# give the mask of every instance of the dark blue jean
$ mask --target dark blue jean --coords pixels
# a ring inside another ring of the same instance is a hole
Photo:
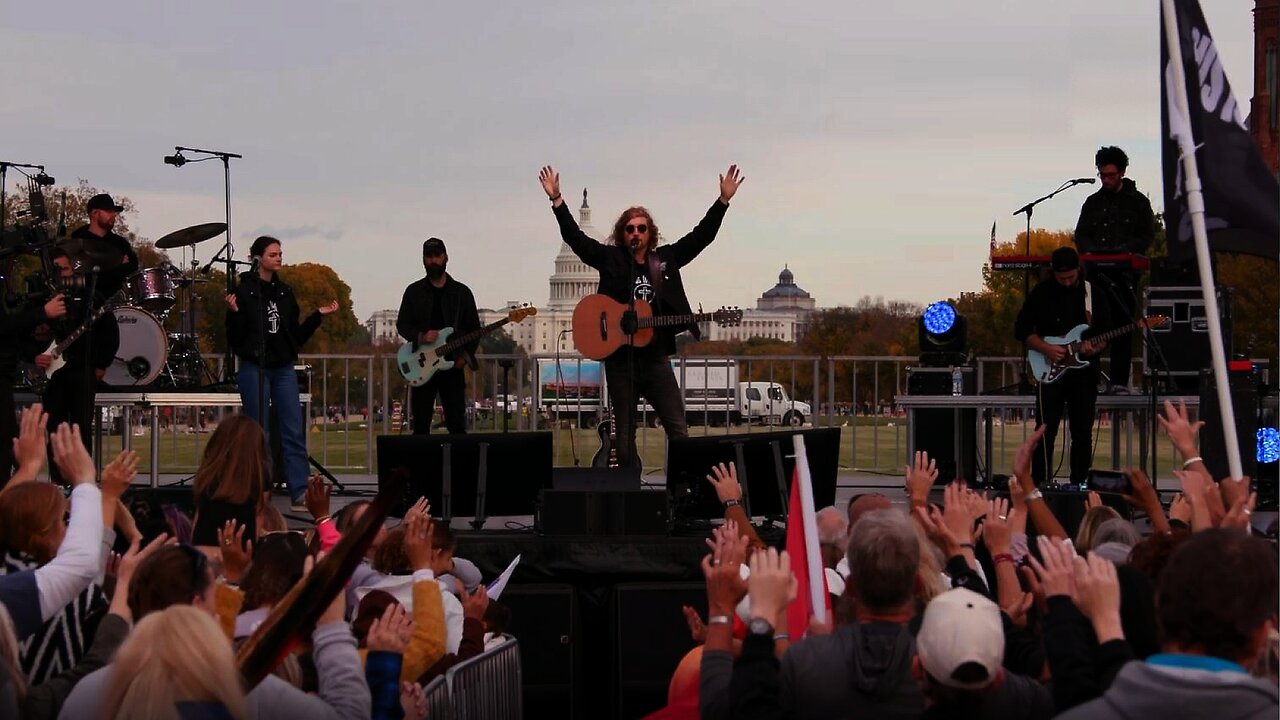
[[[238,374],[238,384],[244,413],[260,423],[265,432],[271,432],[269,425],[270,409],[274,407],[279,426],[278,430],[283,456],[284,478],[293,500],[300,500],[306,490],[309,466],[296,372],[292,366],[261,370],[265,386],[260,407],[259,388],[259,366],[252,361],[241,359]]]

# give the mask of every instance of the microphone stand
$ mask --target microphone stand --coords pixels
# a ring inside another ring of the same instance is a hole
[[[1031,222],[1034,207],[1039,204],[1054,197],[1069,188],[1082,183],[1076,178],[1065,182],[1052,192],[1026,204],[1015,211],[1014,216],[1026,213],[1026,232],[1024,238],[1024,255],[1030,256]],[[1024,303],[1029,293],[1030,267],[1024,270],[1024,280],[1023,295]],[[1022,364],[1022,386],[1027,386],[1028,370],[1025,352]]]
[[[96,412],[95,402],[97,381],[93,358],[93,324],[91,321],[86,328],[83,336],[85,364],[84,371],[87,379],[86,392],[83,402],[87,404],[87,411],[84,417],[90,426],[82,430],[82,438],[84,432],[92,433],[92,443],[86,443],[86,449],[91,451],[98,462],[98,467],[101,468],[101,454],[99,445],[101,437],[99,422],[100,418]],[[85,311],[85,320],[89,319],[93,314],[96,298],[96,293],[100,270],[99,265],[93,265],[90,276]],[[123,430],[128,433],[130,429]]]
[[[226,283],[226,295],[234,292],[233,268],[230,263],[234,251],[231,214],[229,159],[242,159],[242,155],[229,152],[178,146],[174,149],[179,153],[185,152],[198,153],[220,159],[224,167],[224,203],[226,230],[226,241],[222,249],[215,253],[215,258],[224,251],[228,254],[224,261],[228,263]],[[236,376],[235,369],[235,356],[228,342],[224,353],[223,382],[227,383],[234,382]],[[206,273],[212,262],[203,269]]]

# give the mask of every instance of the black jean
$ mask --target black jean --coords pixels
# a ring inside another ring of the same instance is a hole
[[[668,438],[688,437],[686,416],[681,392],[668,358],[652,350],[635,350],[633,362],[628,360],[628,351],[624,349],[603,361],[610,402],[615,417],[619,465],[626,467],[641,463],[635,442],[636,428],[635,422],[638,400],[641,396],[653,407]],[[634,363],[634,374],[630,371]]]
[[[1047,428],[1042,440],[1034,451],[1032,462],[1032,476],[1038,486],[1047,478],[1056,461],[1054,450],[1060,422],[1066,414],[1071,440],[1070,465],[1070,477],[1072,484],[1085,482],[1093,457],[1092,434],[1097,394],[1097,374],[1090,369],[1069,371],[1053,384],[1040,384],[1037,394],[1037,417]]]
[[[1108,315],[1112,327],[1118,327],[1126,325],[1135,320],[1137,302],[1134,279],[1129,273],[1116,271],[1093,271],[1093,303],[1106,303]],[[1112,384],[1127,386],[1131,375],[1134,340],[1132,334],[1111,339],[1109,344],[1110,360],[1108,376]]]
[[[446,428],[450,434],[462,434],[466,433],[465,375],[462,368],[457,367],[435,373],[428,382],[419,387],[412,388],[410,392],[413,434],[429,434],[434,414],[435,402],[438,394],[443,411]]]
[[[79,433],[86,449],[93,455],[93,423],[97,378],[90,376],[88,357],[67,357],[67,364],[51,377],[46,384],[42,399],[44,411],[48,414],[48,429],[51,434],[63,422],[79,425]],[[62,478],[55,463],[49,462],[50,479],[61,482]],[[52,459],[52,446],[48,456]]]

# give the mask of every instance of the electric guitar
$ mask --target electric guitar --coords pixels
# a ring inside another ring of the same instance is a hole
[[[432,343],[426,344],[414,342],[407,342],[397,351],[397,365],[402,375],[411,386],[416,387],[424,385],[436,372],[453,368],[457,363],[444,358],[456,351],[509,323],[518,323],[531,316],[535,315],[538,310],[534,307],[521,307],[512,309],[505,318],[456,338],[449,340],[454,330],[450,327],[439,330],[437,339]]]
[[[710,313],[654,316],[652,308],[648,302],[639,299],[634,302],[635,328],[624,328],[624,318],[630,307],[602,294],[592,294],[580,300],[574,310],[572,327],[575,347],[585,357],[596,360],[603,360],[625,345],[630,344],[636,347],[644,347],[652,341],[656,327],[679,326],[711,320],[721,326],[739,325],[744,315],[742,309],[725,307]]]
[[[601,446],[592,458],[591,466],[597,468],[615,468],[619,467],[616,444],[616,425],[611,411],[605,410],[601,421],[597,427],[597,432],[600,438]]]
[[[55,339],[41,354],[51,356],[51,364],[46,368],[40,368],[33,364],[27,364],[26,375],[30,387],[38,393],[42,393],[48,381],[67,364],[63,356],[66,350],[88,330],[90,326],[108,312],[112,312],[117,306],[117,298],[113,297],[91,313],[82,324],[61,340]]]
[[[1047,343],[1066,347],[1067,353],[1063,359],[1055,363],[1050,361],[1046,355],[1034,349],[1028,349],[1027,354],[1033,378],[1041,383],[1051,384],[1071,370],[1089,366],[1090,362],[1079,355],[1083,342],[1080,337],[1088,329],[1088,325],[1081,323],[1063,337],[1046,337],[1042,339]],[[1104,341],[1125,335],[1139,328],[1159,328],[1169,323],[1169,318],[1164,316],[1150,316],[1131,324],[1102,333],[1089,339],[1094,342]]]

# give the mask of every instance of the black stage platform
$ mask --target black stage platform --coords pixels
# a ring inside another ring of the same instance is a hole
[[[500,600],[514,611],[509,632],[520,639],[524,677],[526,716],[580,718],[639,718],[665,705],[668,681],[678,662],[694,645],[681,612],[681,605],[692,605],[706,618],[705,586],[699,565],[708,548],[703,537],[612,536],[564,537],[539,536],[530,532],[459,532],[456,554],[475,563],[486,578],[497,577],[517,554],[523,558]]]

